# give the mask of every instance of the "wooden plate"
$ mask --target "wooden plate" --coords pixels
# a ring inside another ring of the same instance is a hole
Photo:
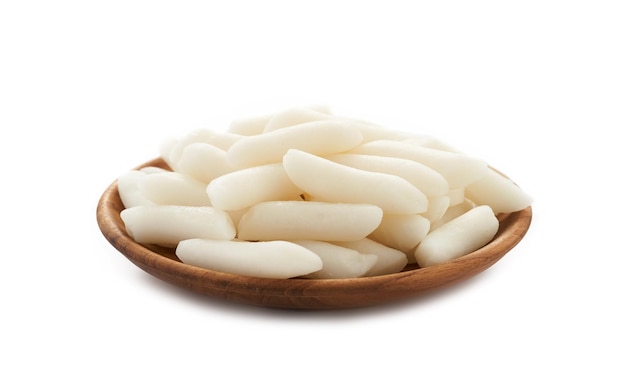
[[[521,241],[530,226],[532,215],[531,207],[514,213],[499,215],[500,228],[493,240],[483,248],[447,263],[426,268],[407,267],[401,273],[365,278],[332,280],[294,279],[267,279],[223,273],[184,264],[177,259],[173,250],[154,246],[146,246],[136,243],[126,232],[120,213],[124,208],[119,195],[116,182],[109,186],[100,199],[97,208],[97,222],[104,236],[115,248],[141,269],[161,280],[211,297],[222,298],[230,301],[277,308],[308,309],[340,309],[370,306],[416,297],[469,278],[489,268]],[[157,158],[138,167],[153,166],[166,167],[163,161]]]

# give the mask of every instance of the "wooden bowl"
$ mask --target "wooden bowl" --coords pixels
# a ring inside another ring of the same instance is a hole
[[[120,213],[124,208],[119,195],[117,185],[114,181],[104,192],[97,205],[97,222],[104,236],[115,248],[141,269],[161,280],[211,297],[222,298],[230,301],[276,308],[307,309],[343,309],[377,305],[420,296],[469,278],[489,268],[521,241],[530,226],[532,215],[531,206],[515,213],[499,215],[500,226],[498,232],[492,241],[481,249],[447,263],[425,268],[409,266],[400,273],[356,279],[269,279],[229,274],[196,267],[182,263],[176,257],[173,249],[138,244],[126,232]],[[167,167],[161,158],[157,158],[138,167],[152,166]]]

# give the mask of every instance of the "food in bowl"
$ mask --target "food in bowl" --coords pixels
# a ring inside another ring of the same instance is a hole
[[[342,279],[383,275],[401,271],[410,263],[425,267],[446,263],[482,247],[491,241],[498,231],[498,214],[516,212],[531,205],[531,197],[509,179],[491,168],[485,161],[465,154],[430,136],[391,130],[362,120],[332,115],[327,111],[314,108],[294,108],[261,117],[236,120],[224,131],[200,129],[163,143],[159,154],[170,169],[151,167],[125,172],[118,180],[118,191],[125,208],[120,215],[128,233],[136,242],[173,248],[182,263],[228,273],[266,278]]]

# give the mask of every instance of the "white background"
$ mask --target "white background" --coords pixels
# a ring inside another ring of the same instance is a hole
[[[361,1],[226,1],[96,1],[3,1],[0,5],[0,101],[3,249],[0,286],[0,385],[9,387],[254,386],[471,386],[496,387],[571,386],[623,387],[626,340],[624,310],[624,140],[620,135],[626,128],[626,13],[620,1],[439,1],[435,2]],[[152,278],[129,262],[106,242],[97,227],[94,208],[104,189],[123,172],[157,155],[161,140],[202,127],[216,128],[243,114],[309,103],[327,103],[337,113],[368,119],[391,127],[435,135],[504,171],[535,198],[533,224],[525,239],[496,265],[475,278],[436,295],[391,306],[342,312],[292,312],[229,304],[196,296]]]

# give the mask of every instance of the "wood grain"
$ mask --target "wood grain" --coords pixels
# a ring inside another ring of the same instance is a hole
[[[120,213],[124,208],[118,193],[117,185],[114,181],[104,192],[97,205],[97,221],[101,231],[110,244],[141,269],[161,280],[197,293],[234,302],[277,308],[302,309],[341,309],[371,306],[413,298],[438,290],[469,278],[489,268],[520,242],[529,228],[532,217],[531,207],[514,213],[499,215],[500,224],[499,231],[491,242],[481,249],[447,263],[427,268],[406,267],[401,273],[365,278],[328,280],[298,279],[276,280],[228,274],[191,266],[180,262],[175,256],[173,250],[154,246],[146,246],[136,243],[126,232]],[[152,166],[167,167],[163,161],[158,158],[137,167]]]

